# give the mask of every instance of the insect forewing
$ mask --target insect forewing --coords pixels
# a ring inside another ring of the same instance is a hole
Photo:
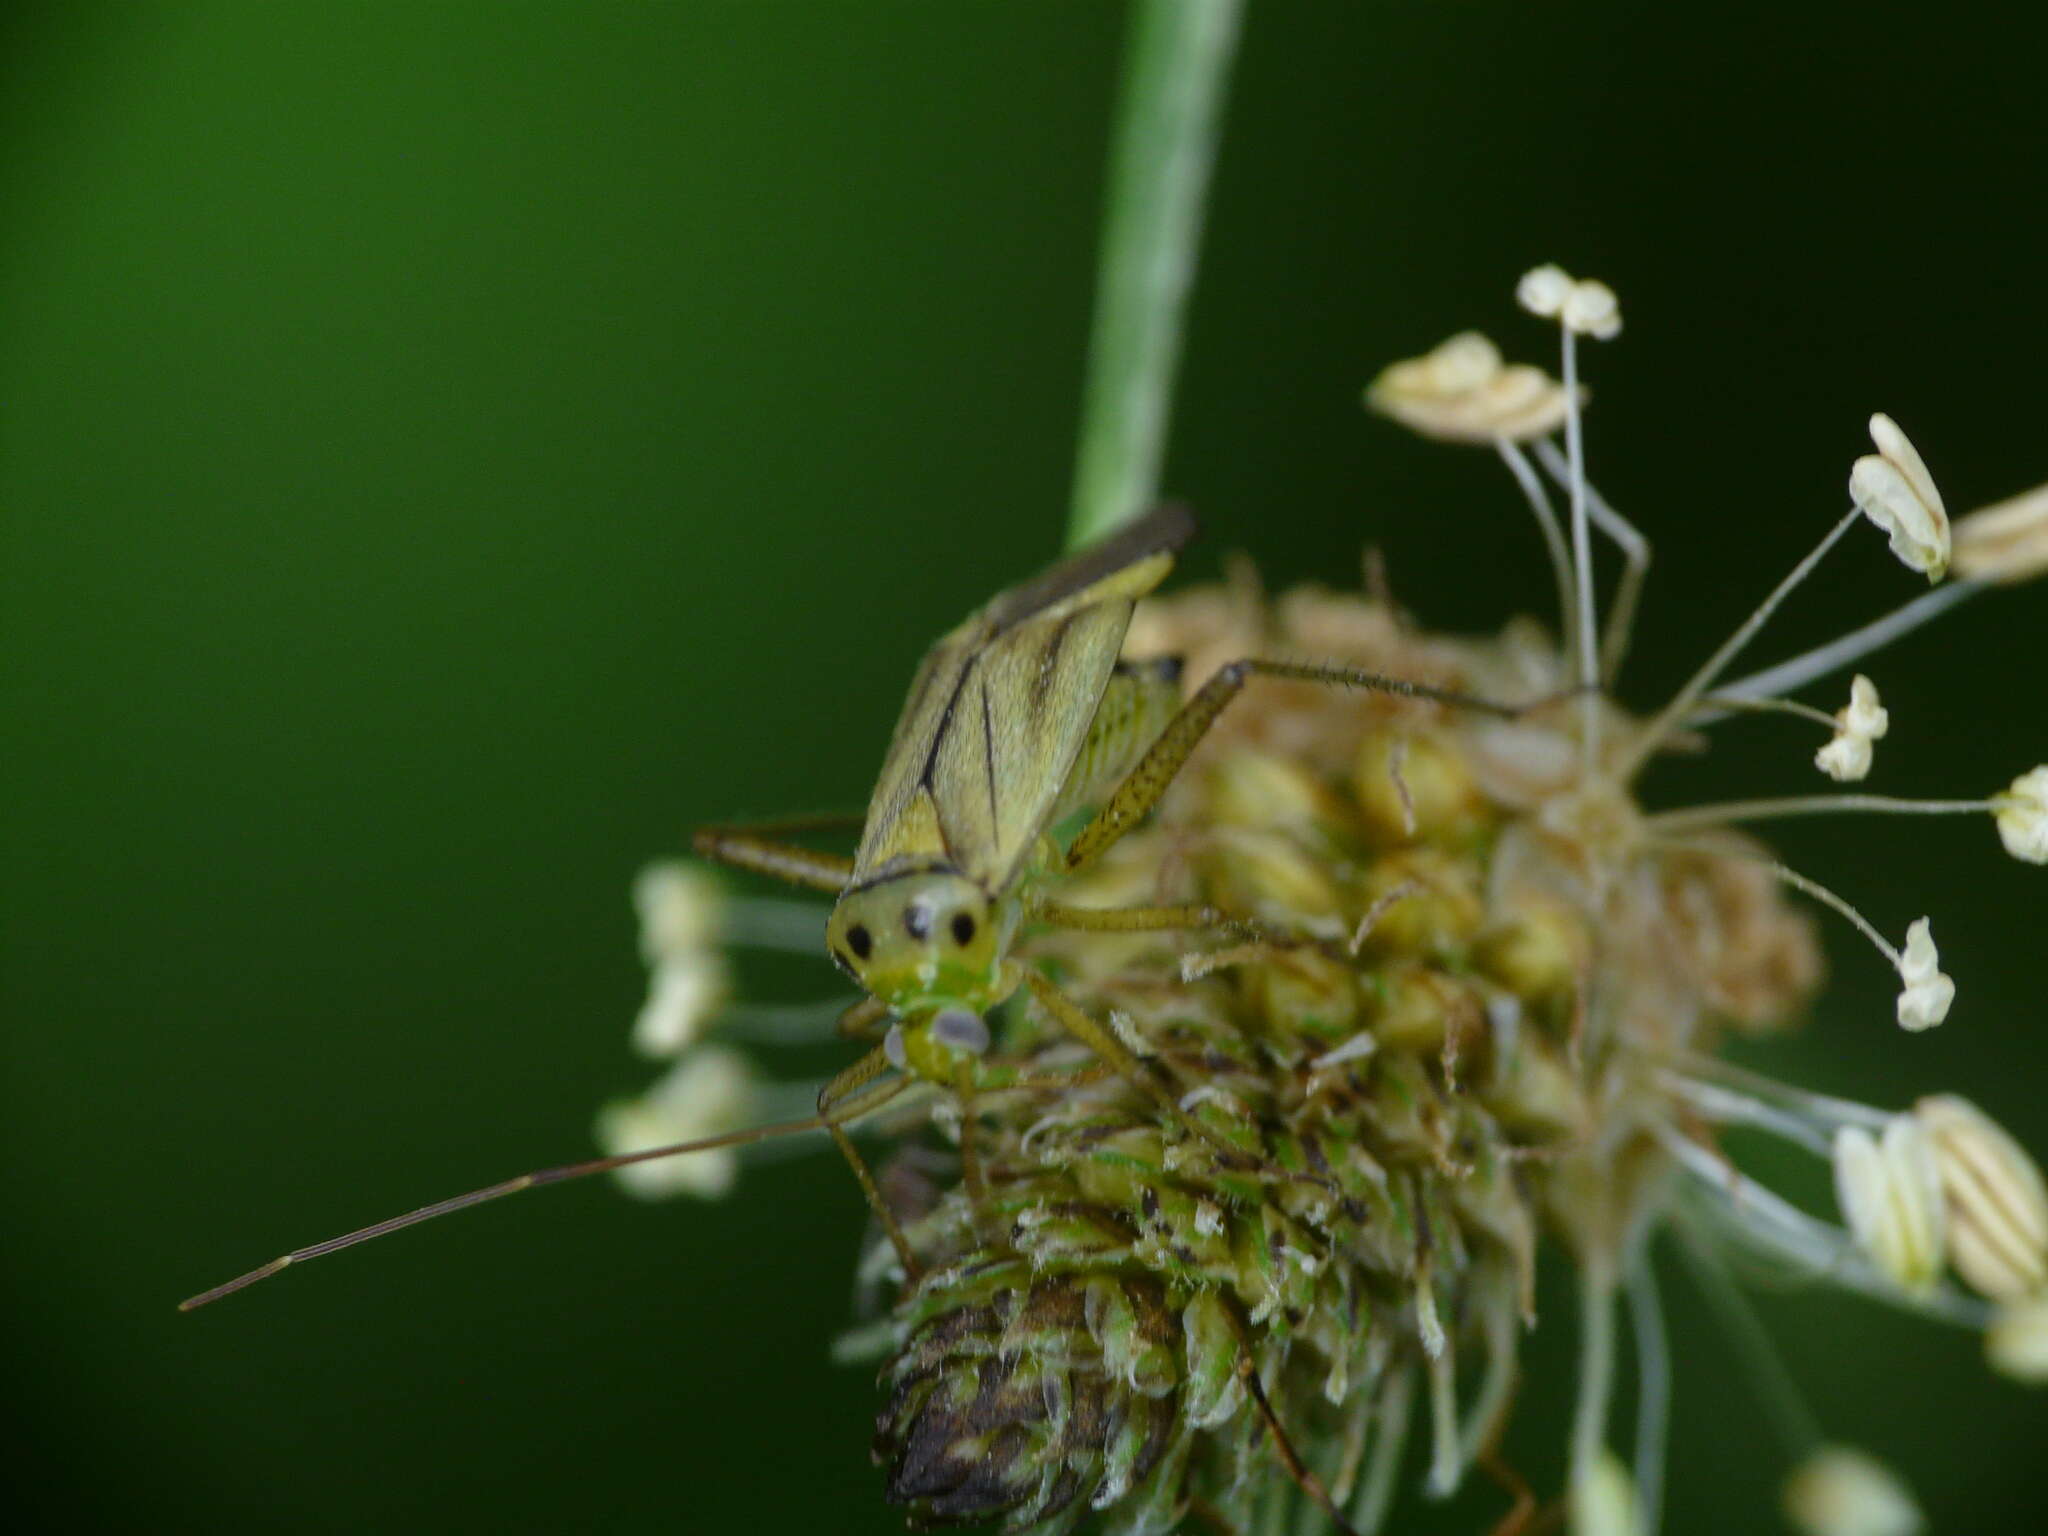
[[[1023,585],[1005,592],[935,645],[920,668],[886,756],[856,859],[855,884],[871,878],[897,858],[945,858],[989,891],[1002,889],[1052,812],[1116,662],[1135,600],[1158,585],[1194,529],[1187,511],[1169,505]]]

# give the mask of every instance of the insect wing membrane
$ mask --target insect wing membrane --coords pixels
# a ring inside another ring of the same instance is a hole
[[[1186,510],[1166,505],[1032,580],[999,595],[934,646],[919,669],[884,761],[855,860],[854,881],[860,884],[897,858],[949,858],[991,892],[1001,887],[1050,814],[1117,659],[1134,601],[1158,585],[1195,529]]]
[[[1115,664],[1134,605],[1129,598],[1111,598],[1060,616],[1036,619],[1003,632],[979,652],[939,745],[929,782],[950,856],[963,873],[990,891],[1001,890],[1046,823],[1076,760]]]

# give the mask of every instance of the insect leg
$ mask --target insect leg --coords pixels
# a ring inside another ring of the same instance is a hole
[[[1183,930],[1217,930],[1273,942],[1287,942],[1288,933],[1210,905],[1194,904],[1108,908],[1079,907],[1051,901],[1033,901],[1026,914],[1053,927],[1079,931],[1136,932]]]
[[[713,826],[698,829],[692,836],[692,849],[698,856],[717,863],[760,874],[801,887],[837,894],[850,882],[853,866],[852,858],[803,848],[764,836],[759,831],[745,827]]]
[[[1442,703],[1509,718],[1517,717],[1523,709],[1353,668],[1244,658],[1223,665],[1185,704],[1068,849],[1064,864],[1069,871],[1085,867],[1111,846],[1154,807],[1223,710],[1254,676],[1284,678],[1342,688],[1356,688]]]
[[[1262,1385],[1247,1341],[1240,1354],[1237,1372],[1264,1423],[1282,1465],[1292,1479],[1322,1510],[1342,1536],[1360,1536],[1356,1529],[1347,1521],[1320,1480],[1301,1459],[1269,1401]]]
[[[885,1032],[889,1011],[885,1005],[873,998],[865,998],[842,1010],[835,1024],[835,1033],[842,1038],[858,1040],[879,1040]]]
[[[873,1212],[895,1250],[904,1270],[906,1284],[914,1283],[921,1271],[906,1237],[883,1198],[874,1177],[841,1123],[846,1112],[837,1110],[890,1067],[890,1062],[879,1046],[827,1081],[817,1096],[818,1116],[851,1168]]]
[[[1026,968],[1023,976],[1033,995],[1063,1028],[1091,1049],[1128,1082],[1153,1097],[1178,1126],[1217,1149],[1234,1163],[1255,1165],[1259,1159],[1234,1146],[1183,1108],[1172,1081],[1165,1073],[1142,1060],[1038,970]]]

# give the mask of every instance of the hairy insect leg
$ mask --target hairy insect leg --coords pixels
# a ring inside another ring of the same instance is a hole
[[[1150,1067],[1118,1039],[1110,1029],[1100,1023],[1038,971],[1027,968],[1024,979],[1037,1000],[1069,1034],[1084,1043],[1133,1086],[1153,1097],[1170,1117],[1188,1133],[1204,1141],[1234,1161],[1256,1163],[1256,1159],[1233,1145],[1184,1110],[1166,1075]]]
[[[817,1115],[851,1168],[872,1211],[895,1250],[904,1271],[906,1284],[914,1283],[921,1272],[907,1238],[883,1198],[871,1171],[841,1123],[845,1112],[834,1113],[891,1066],[883,1049],[878,1046],[829,1080],[818,1092]]]
[[[1522,714],[1522,709],[1354,668],[1244,658],[1223,665],[1185,704],[1068,849],[1064,863],[1069,872],[1085,868],[1108,849],[1155,806],[1223,710],[1255,676],[1305,681],[1332,687],[1362,689],[1404,697],[1434,701],[1509,718]]]
[[[960,1148],[962,1176],[972,1209],[979,1214],[986,1206],[987,1188],[977,1138],[974,1101],[976,1085],[975,1062],[963,1059],[957,1066],[954,1086],[960,1113]]]
[[[837,894],[852,880],[853,858],[814,850],[777,840],[765,833],[824,824],[820,818],[801,822],[778,822],[761,827],[711,826],[698,829],[691,838],[694,854],[709,861],[758,874],[799,887]]]
[[[1262,923],[1206,904],[1192,904],[1099,908],[1079,907],[1051,901],[1034,900],[1027,909],[1029,916],[1050,926],[1070,930],[1126,933],[1183,930],[1213,930],[1274,942],[1286,942],[1291,935]]]

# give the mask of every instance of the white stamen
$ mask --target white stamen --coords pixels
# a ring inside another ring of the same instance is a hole
[[[1730,662],[1749,643],[1795,588],[1804,580],[1854,524],[1860,513],[1854,508],[1839,520],[1808,555],[1806,555],[1681,689],[1643,731],[1622,768],[1622,778],[1632,777],[1715,683]]]
[[[1646,1252],[1631,1268],[1626,1286],[1637,1362],[1637,1418],[1634,1451],[1634,1478],[1639,1527],[1644,1536],[1656,1536],[1661,1524],[1664,1472],[1668,1446],[1671,1387],[1670,1347],[1656,1275]]]
[[[1544,318],[1559,318],[1573,291],[1573,280],[1562,268],[1554,264],[1545,264],[1530,270],[1519,280],[1516,291],[1517,302],[1528,312]]]
[[[1951,1263],[1972,1287],[1994,1300],[2012,1301],[2048,1286],[2048,1184],[2032,1158],[2002,1127],[1970,1102],[1953,1094],[1922,1098],[1913,1112],[1928,1135],[1949,1215]]]
[[[1567,330],[1603,341],[1612,339],[1621,332],[1621,319],[1616,296],[1608,284],[1588,279],[1575,282],[1560,311],[1559,318]]]
[[[1856,1448],[1829,1444],[1814,1451],[1788,1476],[1782,1496],[1786,1517],[1806,1536],[1917,1536],[1926,1529],[1925,1519],[1904,1482],[1891,1470]]]
[[[1850,498],[1873,523],[1889,535],[1892,551],[1905,565],[1937,582],[1946,574],[1951,552],[1951,533],[1942,500],[1916,449],[1890,418],[1880,413],[1870,417],[1869,430],[1879,453],[1856,459],[1849,481]]]
[[[1953,524],[1953,569],[1962,577],[2002,584],[2023,582],[2048,573],[2048,484],[2023,494],[1965,515]]]
[[[1627,1470],[1613,1451],[1602,1445],[1594,1455],[1574,1469],[1571,1482],[1569,1536],[1642,1536],[1638,1498]]]
[[[1519,486],[1539,526],[1552,567],[1557,593],[1560,625],[1569,628],[1575,604],[1571,558],[1559,521],[1546,491],[1523,453],[1512,442],[1502,439],[1496,442],[1497,450]],[[1555,453],[1546,439],[1538,444],[1539,455],[1546,450]]]
[[[2048,1293],[2041,1293],[2000,1308],[1987,1331],[1985,1342],[1987,1358],[1994,1369],[2015,1380],[2030,1384],[2048,1384]]]
[[[1718,691],[1721,697],[1763,699],[1789,693],[1854,662],[1934,620],[1967,599],[1988,589],[1981,581],[1956,580],[1921,595],[1892,612],[1829,643],[1732,682]],[[1695,716],[1693,724],[1709,723]]]
[[[1895,962],[1904,985],[1897,1001],[1897,1019],[1902,1028],[1919,1033],[1945,1021],[1955,994],[1955,986],[1951,978],[1939,970],[1939,957],[1932,938],[1929,919],[1922,917],[1909,926],[1906,945]]]
[[[2041,765],[2014,780],[2006,792],[1992,801],[1998,832],[2007,851],[2015,858],[2035,864],[2048,864],[2048,765]]]
[[[728,1048],[707,1044],[696,1049],[638,1099],[614,1101],[600,1109],[595,1128],[596,1139],[607,1155],[618,1155],[721,1134],[744,1127],[755,1117],[758,1093],[755,1077],[744,1055]],[[626,1166],[613,1175],[629,1193],[649,1200],[687,1193],[703,1198],[718,1198],[729,1191],[739,1170],[737,1148],[724,1147]]]
[[[1618,546],[1624,558],[1624,570],[1616,589],[1600,645],[1602,680],[1611,684],[1620,670],[1632,637],[1633,623],[1651,561],[1651,542],[1604,499],[1589,479],[1585,484],[1588,510],[1595,526]],[[1561,488],[1570,486],[1569,461],[1547,437],[1535,443],[1537,456],[1547,473]]]
[[[1834,1171],[1838,1204],[1851,1234],[1876,1267],[1903,1290],[1922,1295],[1934,1287],[1946,1257],[1946,1209],[1931,1139],[1912,1116],[1901,1115],[1887,1125],[1881,1142],[1860,1128],[1844,1128],[1837,1133],[1834,1145]]]
[[[1857,781],[1867,776],[1872,762],[1874,742],[1888,733],[1889,713],[1882,707],[1876,687],[1868,677],[1858,673],[1852,681],[1850,703],[1834,717],[1835,733],[1833,739],[1816,754],[1816,765],[1836,781]]]
[[[634,1022],[631,1038],[635,1048],[644,1055],[659,1058],[676,1056],[694,1044],[723,1009],[731,992],[728,969],[722,955],[715,949],[705,949],[658,961],[651,977],[648,996]]]

